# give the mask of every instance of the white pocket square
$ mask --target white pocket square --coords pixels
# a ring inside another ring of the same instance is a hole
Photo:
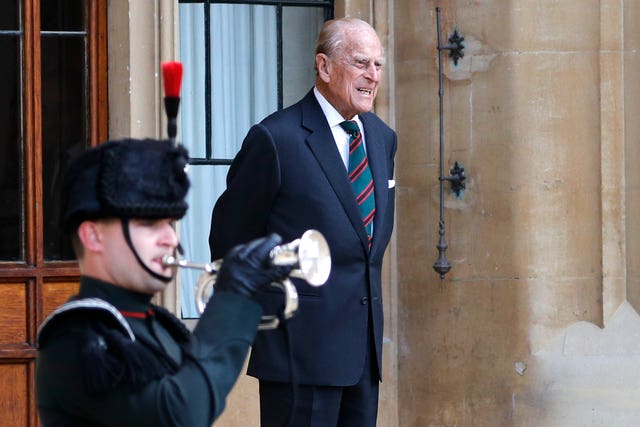
[[[395,180],[391,179],[393,180],[388,180],[388,187],[389,189],[394,188],[396,184]]]

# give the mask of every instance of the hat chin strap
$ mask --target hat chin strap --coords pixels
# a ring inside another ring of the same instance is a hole
[[[166,283],[170,282],[173,278],[173,276],[164,276],[157,273],[151,270],[142,260],[137,252],[134,247],[130,236],[129,227],[129,218],[121,218],[122,230],[127,244],[131,250],[139,264],[143,269],[153,277]]]

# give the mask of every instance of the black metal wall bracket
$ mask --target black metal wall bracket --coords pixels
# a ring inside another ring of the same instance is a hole
[[[449,172],[452,175],[439,178],[439,179],[450,182],[452,191],[455,193],[456,197],[460,197],[462,193],[466,188],[466,173],[463,165],[457,161],[455,161],[454,165]]]
[[[453,192],[454,192],[458,198],[466,187],[465,181],[466,175],[464,168],[460,163],[456,161],[448,176],[444,176],[444,131],[443,108],[443,97],[444,93],[443,88],[442,53],[445,50],[449,50],[449,57],[454,61],[455,66],[464,55],[463,51],[464,47],[463,43],[464,39],[456,28],[455,32],[448,38],[449,44],[444,46],[441,42],[440,17],[440,8],[436,6],[437,30],[437,39],[439,82],[439,122],[440,130],[439,134],[440,152],[440,202],[439,239],[437,247],[439,254],[438,259],[433,266],[434,270],[439,274],[441,279],[444,279],[445,274],[450,271],[451,265],[446,257],[446,251],[448,248],[445,237],[446,231],[444,219],[444,182],[449,180]]]
[[[459,59],[464,58],[464,48],[463,41],[465,40],[460,33],[457,28],[456,28],[452,34],[448,38],[449,44],[443,46],[439,45],[438,48],[440,50],[449,50],[449,56],[457,67]]]

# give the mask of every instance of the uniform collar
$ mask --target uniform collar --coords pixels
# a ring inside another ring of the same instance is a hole
[[[87,276],[82,276],[80,282],[80,289],[78,295],[81,298],[99,298],[110,303],[122,312],[142,313],[146,313],[152,308],[151,301],[153,295],[145,294],[125,289],[104,281]]]

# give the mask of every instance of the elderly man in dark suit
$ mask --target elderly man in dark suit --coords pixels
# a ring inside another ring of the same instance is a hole
[[[228,173],[227,188],[214,207],[209,241],[213,259],[218,258],[234,245],[271,232],[279,233],[286,242],[298,238],[307,229],[317,229],[326,237],[332,254],[332,273],[324,287],[312,287],[302,281],[296,282],[301,308],[284,329],[260,332],[254,343],[248,373],[260,380],[261,425],[265,427],[290,425],[299,426],[374,426],[376,422],[383,336],[383,315],[381,293],[381,268],[383,256],[392,232],[395,200],[394,161],[397,144],[396,133],[371,112],[379,85],[384,58],[380,41],[374,29],[361,19],[345,18],[326,22],[319,35],[316,50],[316,85],[299,103],[273,114],[251,128]],[[282,303],[282,296],[268,290],[259,297],[266,312],[276,312]]]

